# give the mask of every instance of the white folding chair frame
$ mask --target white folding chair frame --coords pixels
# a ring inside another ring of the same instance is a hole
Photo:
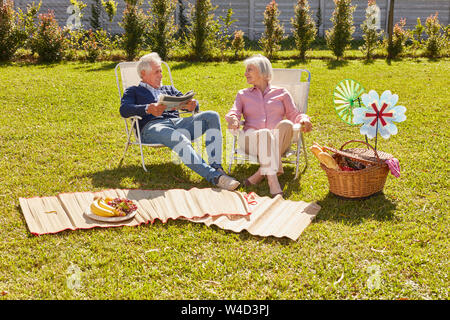
[[[306,114],[307,112],[307,106],[311,76],[310,70],[304,69],[283,69],[273,68],[274,76],[271,82],[271,85],[285,87],[290,92],[294,99],[295,104],[298,110]],[[291,160],[291,155],[282,156],[282,162],[294,164],[296,165],[295,175],[294,179],[297,179],[299,175],[299,168],[301,147],[303,151],[305,159],[305,170],[308,164],[306,148],[303,134],[298,127],[298,139],[290,143],[296,143],[296,160]],[[230,154],[228,171],[230,172],[233,162],[238,161],[247,161],[257,163],[257,158],[244,153],[237,145],[237,132],[233,132],[234,137],[232,144],[232,149]],[[292,92],[292,86],[294,86],[300,91],[300,96]],[[303,73],[307,73],[307,81],[301,81]],[[241,120],[241,125],[244,123]]]
[[[125,128],[127,139],[124,152],[122,157],[119,163],[119,167],[121,165],[128,149],[129,145],[139,145],[141,157],[142,166],[144,171],[148,171],[145,165],[143,150],[143,146],[154,147],[166,147],[162,144],[154,144],[142,143],[141,138],[139,124],[138,120],[143,119],[139,116],[132,116],[127,118],[123,118],[125,123]],[[119,96],[119,101],[121,101],[123,92],[121,92],[121,88],[119,79],[118,70],[120,70],[120,77],[122,81],[122,87],[124,92],[128,87],[134,85],[138,85],[140,81],[139,76],[135,70],[136,75],[134,79],[134,74],[129,75],[125,76],[125,68],[127,67],[136,70],[137,62],[121,62],[116,65],[115,69],[115,73]],[[171,85],[173,86],[173,80],[169,66],[166,62],[162,61],[162,64],[167,68],[170,80]]]

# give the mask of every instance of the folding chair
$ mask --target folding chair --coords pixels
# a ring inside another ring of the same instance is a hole
[[[310,71],[306,69],[279,69],[273,68],[273,78],[270,83],[272,85],[285,88],[291,95],[298,110],[306,114],[311,77]],[[296,168],[294,180],[298,178],[299,173],[300,153],[302,148],[305,159],[305,170],[307,166],[307,157],[306,148],[303,135],[299,124],[295,124],[293,137],[291,143],[296,145],[296,152],[294,153],[288,152],[282,156],[282,162],[295,164]],[[245,161],[257,163],[257,159],[247,154],[237,146],[237,134],[236,130],[233,134],[232,150],[230,151],[228,172],[230,172],[233,162],[238,161]],[[307,79],[302,82],[302,76],[303,72],[307,75]],[[241,121],[241,125],[243,125],[244,121]]]
[[[127,118],[123,118],[125,123],[125,128],[127,139],[124,152],[118,166],[120,166],[130,145],[139,145],[141,156],[142,167],[147,173],[147,169],[144,161],[143,146],[153,147],[154,148],[166,146],[162,144],[150,144],[141,142],[141,138],[139,124],[138,120],[143,119],[139,116],[132,116]],[[138,85],[141,80],[136,69],[138,62],[121,62],[116,65],[115,69],[115,73],[119,96],[119,101],[121,101],[122,95],[118,72],[120,72],[120,78],[122,82],[122,88],[124,92],[130,86]],[[167,68],[171,84],[173,87],[173,81],[169,65],[162,60],[162,64]],[[190,113],[187,111],[180,113]],[[194,110],[191,114],[195,114]]]

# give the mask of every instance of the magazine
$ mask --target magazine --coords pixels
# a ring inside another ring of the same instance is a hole
[[[188,101],[192,99],[195,94],[193,91],[188,91],[187,93],[181,96],[173,96],[162,94],[159,96],[157,104],[163,104],[167,106],[165,110],[165,111],[169,111],[175,108],[177,110],[182,108],[186,105]]]

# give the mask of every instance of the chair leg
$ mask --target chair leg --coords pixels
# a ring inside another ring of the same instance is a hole
[[[129,146],[129,142],[126,142],[125,149],[121,158],[119,162],[118,167],[122,167],[121,166],[123,162],[124,158]]]
[[[297,144],[296,161],[296,167],[294,180],[296,180],[298,178],[299,174],[299,165],[300,151],[298,143]]]
[[[229,158],[228,173],[232,172],[231,171],[231,168],[233,163],[235,159],[236,147],[236,136],[234,136],[233,139],[233,143],[231,155]]]
[[[142,166],[145,172],[147,172],[147,168],[145,167],[145,163],[144,158],[142,146],[143,145],[139,144],[140,149],[141,157]]]
[[[306,147],[303,135],[301,135],[302,142],[302,146],[305,159],[305,170],[308,165],[308,161],[307,156]]]
[[[302,144],[302,148],[305,159],[305,166],[303,170],[304,173],[308,165],[306,149],[303,133],[300,133],[301,142]],[[293,179],[297,179],[299,175],[299,166],[300,150],[298,144],[297,145],[297,152],[296,167],[295,178]]]

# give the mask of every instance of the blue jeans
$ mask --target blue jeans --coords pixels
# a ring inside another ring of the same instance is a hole
[[[215,184],[221,173],[215,169],[221,168],[222,150],[222,135],[219,114],[214,111],[204,111],[191,117],[181,118],[173,118],[151,121],[144,126],[141,135],[141,139],[143,143],[156,143],[165,145],[174,151],[181,159],[184,164],[211,183]],[[191,142],[206,133],[205,142],[209,165],[203,159],[194,149]]]

